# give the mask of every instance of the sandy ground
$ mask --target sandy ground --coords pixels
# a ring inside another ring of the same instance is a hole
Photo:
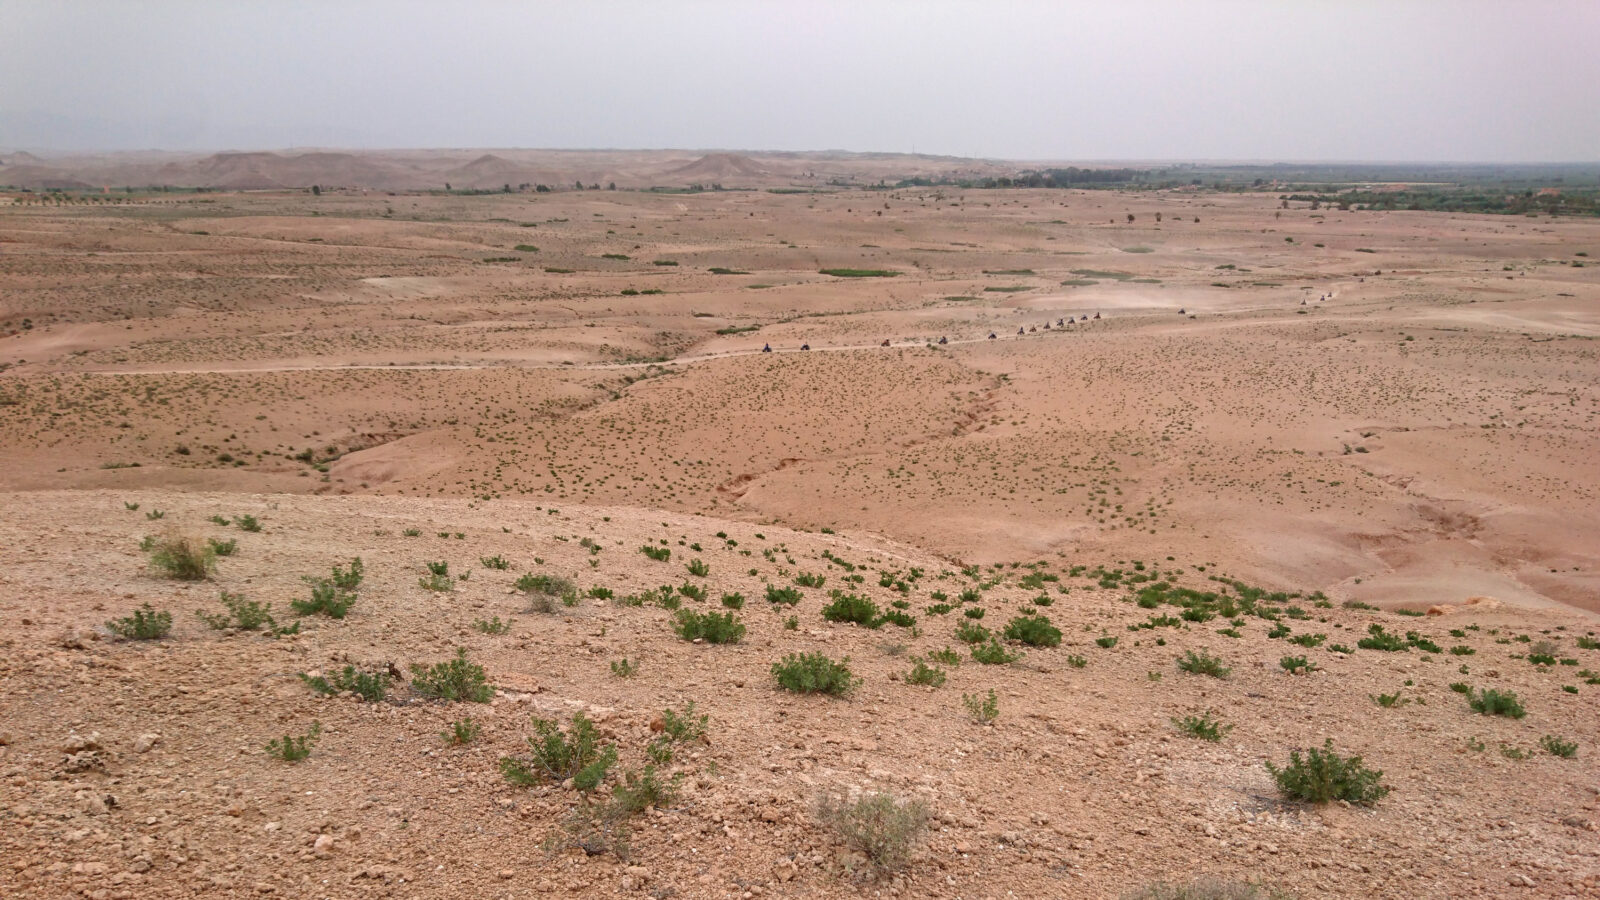
[[[831,895],[857,886],[805,807],[816,790],[845,784],[925,794],[941,818],[918,865],[873,889],[945,896],[1109,896],[1158,878],[1265,877],[1305,896],[1500,896],[1523,874],[1537,895],[1578,896],[1595,890],[1595,720],[1583,677],[1600,659],[1572,644],[1600,614],[1600,276],[1600,222],[1279,208],[1267,195],[923,190],[805,194],[597,192],[468,197],[348,192],[215,194],[104,208],[0,206],[0,525],[6,531],[8,643],[0,790],[10,819],[0,891],[33,895],[523,896],[531,892]],[[645,727],[664,705],[691,699],[713,716],[711,743],[687,764],[683,803],[641,820],[632,864],[537,849],[572,792],[510,789],[495,769],[537,711],[596,708],[636,769]],[[1328,597],[1316,629],[1359,637],[1371,621],[1476,650],[1468,657],[1306,650],[1323,671],[1290,678],[1276,664],[1291,648],[1254,619],[1233,639],[1212,623],[1127,632],[1151,613],[1070,567],[1129,568],[1135,559],[1203,585],[1218,572],[1270,590]],[[1044,565],[1073,587],[1046,609],[1068,638],[1012,667],[965,664],[937,691],[898,683],[910,656],[951,644],[955,618],[925,614],[933,590],[957,595],[974,563],[1006,575],[984,598],[998,624],[1032,603],[1014,564]],[[677,642],[662,611],[589,601],[561,617],[521,614],[507,637],[471,631],[473,619],[514,613],[510,578],[545,568],[618,593],[683,580],[692,554],[712,564],[711,590],[746,594],[747,642],[716,649]],[[450,750],[434,738],[455,708],[318,699],[292,676],[340,662],[431,662],[467,645],[501,689],[482,744]],[[207,631],[193,616],[228,589],[286,605],[306,576],[360,554],[372,574],[355,617],[284,641]],[[845,575],[822,550],[871,562],[860,590],[887,604],[876,569],[927,571],[906,597],[921,635],[827,625],[811,589],[790,632],[760,594],[800,570]],[[1279,806],[1261,763],[1326,736],[1383,769],[1397,790],[1371,811]],[[255,510],[268,524],[207,584],[185,589],[146,575],[138,540],[165,527],[224,536],[206,517]],[[855,700],[811,702],[776,694],[765,669],[784,651],[848,653],[866,681]],[[147,599],[178,614],[173,639],[151,646],[118,642],[96,624]],[[1530,706],[1522,722],[1477,717],[1446,684],[1513,686]],[[317,718],[327,730],[316,754],[296,767],[265,758],[264,740]],[[1167,720],[1212,705],[1237,729],[1219,746],[1183,738]],[[1235,664],[1227,683],[1177,673],[1176,653],[1207,645]],[[415,586],[425,559],[474,573],[444,602]],[[962,719],[959,694],[991,687],[1001,695],[1001,721],[985,729]],[[1579,740],[1578,758],[1507,759],[1497,746],[1533,748],[1545,732]],[[97,730],[105,766],[66,772],[62,747]],[[1515,634],[1553,642],[1578,668],[1531,666]],[[1382,710],[1367,698],[1411,679],[1418,704]],[[1439,619],[1399,616],[1476,597],[1495,601]],[[606,663],[638,653],[647,664],[635,680],[612,679]],[[662,537],[676,550],[670,565],[636,553]],[[826,268],[889,269],[896,277],[836,278]],[[497,552],[515,562],[510,574],[476,565]],[[334,855],[311,853],[316,834],[333,836]]]

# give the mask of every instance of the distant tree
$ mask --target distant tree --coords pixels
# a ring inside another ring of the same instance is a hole
[[[1158,212],[1155,215],[1155,221],[1159,224],[1162,220],[1162,213]]]
[[[609,183],[607,189],[611,191],[615,191],[617,189],[614,181]]]
[[[511,186],[508,182],[503,185],[503,193],[508,193],[508,194],[512,192]]]
[[[580,180],[575,183],[575,189],[581,191],[585,188]]]
[[[1127,218],[1127,222],[1131,224],[1135,222],[1135,214],[1129,213],[1126,218]]]
[[[549,193],[551,189],[547,186],[542,184],[536,184],[535,189],[536,193]]]
[[[321,196],[321,189],[319,185],[313,185],[311,189],[314,196]]]
[[[452,190],[452,186],[449,182],[445,182],[445,190],[448,192]]]

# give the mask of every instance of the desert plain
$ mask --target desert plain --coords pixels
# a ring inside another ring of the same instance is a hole
[[[1199,878],[1258,883],[1295,897],[1586,897],[1600,892],[1600,644],[1600,219],[1314,208],[1260,192],[871,187],[896,167],[880,159],[781,164],[724,154],[683,161],[677,175],[751,190],[646,191],[609,159],[551,161],[553,192],[223,186],[207,191],[0,195],[0,892],[17,897],[1114,897]],[[598,789],[508,780],[500,760],[527,757],[535,717],[566,724],[584,714],[619,757]],[[826,826],[815,802],[829,793],[920,801],[930,818],[904,866],[881,868]],[[1265,766],[1327,741],[1380,771],[1389,792],[1370,806],[1289,802]],[[649,766],[676,790],[626,820],[627,846],[570,840],[570,818]],[[787,653],[844,657],[859,683],[843,698],[780,691],[771,670]],[[489,702],[437,702],[407,682],[461,650],[487,674]],[[146,549],[179,537],[232,546],[203,581],[166,579]],[[366,573],[344,618],[292,613],[319,577],[359,556]],[[984,665],[963,638],[1042,614],[1060,631],[1058,644],[976,640],[1015,659]],[[679,639],[682,610],[731,613],[746,632],[730,645]],[[270,605],[282,635],[209,622],[225,595]],[[665,713],[693,702],[706,731],[652,763]],[[173,617],[161,640],[124,640],[107,626],[146,604]],[[347,666],[389,680],[383,701],[308,685]],[[824,618],[836,590],[902,618],[859,624]],[[1517,694],[1525,717],[1484,716],[1468,704],[1486,689]],[[319,730],[306,759],[273,759],[268,741]],[[522,575],[570,582],[567,603],[541,603]],[[1197,740],[1174,722],[1205,714],[1226,725],[1218,741]],[[1221,659],[1225,678],[1182,670],[1190,653]],[[440,736],[469,717],[480,730],[465,744]],[[907,683],[917,666],[939,668],[943,684]],[[1374,634],[1397,636],[1394,650],[1358,646]],[[969,707],[994,691],[993,721]]]

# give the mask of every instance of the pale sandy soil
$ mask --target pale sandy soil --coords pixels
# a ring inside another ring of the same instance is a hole
[[[644,726],[664,705],[694,698],[714,719],[682,804],[642,821],[627,893],[831,895],[856,889],[804,807],[818,788],[847,783],[923,794],[946,817],[898,890],[909,896],[1112,896],[1155,878],[1263,877],[1308,896],[1500,896],[1523,873],[1541,896],[1580,896],[1595,890],[1596,723],[1585,678],[1600,658],[1574,646],[1600,613],[1600,267],[1600,222],[1437,214],[1281,210],[1269,195],[923,190],[821,194],[593,192],[470,197],[350,192],[215,194],[106,207],[0,206],[0,460],[8,619],[0,752],[0,815],[10,819],[0,893],[166,895],[491,896],[623,889],[620,863],[537,850],[571,792],[511,790],[493,764],[525,735],[528,711],[596,707],[637,769]],[[1290,647],[1252,618],[1239,639],[1215,634],[1222,621],[1129,633],[1152,613],[1069,568],[1130,568],[1136,559],[1203,588],[1217,571],[1267,589],[1328,596],[1315,628],[1350,646],[1372,620],[1478,651],[1464,658]],[[1068,637],[1011,668],[964,663],[938,691],[895,682],[910,664],[881,645],[922,653],[950,644],[955,617],[925,614],[931,591],[960,592],[964,564],[1008,566],[984,600],[995,628],[1031,602],[1013,563],[1046,565],[1073,588],[1046,610]],[[478,635],[472,619],[515,612],[510,579],[543,568],[621,593],[683,580],[693,554],[712,563],[711,590],[744,592],[750,635],[738,648],[691,647],[671,636],[665,611],[588,601],[565,617],[520,614],[511,636]],[[339,662],[429,662],[467,645],[502,689],[482,745],[447,751],[434,735],[459,709],[317,700],[292,675]],[[307,576],[359,554],[372,573],[355,618],[282,641],[209,632],[192,615],[234,590],[285,606]],[[876,569],[926,569],[908,598],[922,635],[829,626],[817,614],[827,591],[808,590],[793,633],[759,596],[801,570],[846,574],[818,556],[825,548],[870,567],[862,591],[887,604]],[[1367,757],[1397,789],[1372,811],[1279,807],[1261,763],[1326,736]],[[251,511],[268,523],[208,584],[186,589],[144,575],[138,539],[167,526],[223,537],[205,518]],[[854,700],[813,702],[780,697],[765,670],[784,651],[848,653],[866,681]],[[173,639],[151,647],[114,642],[94,626],[148,599],[178,614]],[[1522,722],[1476,717],[1447,683],[1514,687],[1530,708]],[[296,767],[266,759],[264,740],[317,718],[329,729],[316,754]],[[1238,727],[1220,746],[1180,737],[1167,719],[1211,705]],[[71,733],[101,732],[106,768],[64,773],[60,751]],[[1227,683],[1177,673],[1174,656],[1207,645],[1235,665]],[[474,573],[445,603],[415,586],[425,560]],[[1002,699],[997,727],[966,724],[959,694],[994,686]],[[1533,749],[1546,732],[1579,740],[1577,759],[1502,757],[1498,744]],[[1517,634],[1553,641],[1578,667],[1529,665]],[[1435,619],[1397,615],[1475,597],[1499,604]],[[1420,704],[1380,710],[1368,697],[1409,680]],[[636,653],[647,663],[636,680],[612,679],[606,663]],[[1276,660],[1303,651],[1325,671],[1289,678]],[[651,563],[636,548],[655,537],[673,543],[671,564]],[[893,278],[833,278],[834,267],[895,270]],[[309,853],[321,832],[335,836],[332,858]],[[514,561],[510,573],[477,567],[496,552]],[[582,536],[605,546],[591,570]]]

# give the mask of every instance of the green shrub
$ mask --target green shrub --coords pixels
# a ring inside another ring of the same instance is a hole
[[[968,694],[962,694],[962,703],[970,719],[976,724],[989,724],[997,719],[999,713],[997,696],[991,688],[986,695]]]
[[[362,561],[360,557],[351,558],[347,568],[342,568],[337,565],[333,566],[331,572],[329,580],[340,589],[346,591],[356,591],[364,579],[364,570]]]
[[[223,614],[209,614],[197,611],[197,616],[208,626],[217,630],[233,627],[246,631],[253,631],[276,625],[270,613],[270,603],[264,604],[254,601],[247,601],[241,596],[223,591],[220,600],[227,612]]]
[[[640,552],[650,558],[656,561],[663,562],[670,560],[671,554],[670,548],[646,544],[640,547]]]
[[[297,762],[308,757],[314,745],[320,737],[321,727],[319,722],[314,721],[307,734],[300,736],[285,735],[280,739],[273,739],[265,746],[268,755],[286,762]]]
[[[390,673],[382,669],[366,672],[359,670],[354,665],[347,665],[341,670],[337,670],[326,676],[312,676],[301,672],[298,677],[316,692],[331,696],[348,690],[369,703],[385,700]]]
[[[938,650],[932,651],[928,655],[931,660],[940,664],[953,667],[959,666],[961,661],[961,656],[955,651],[947,647]]]
[[[207,538],[207,545],[212,554],[217,557],[231,557],[237,552],[238,546],[237,539],[223,540],[212,538]]]
[[[852,675],[848,667],[848,656],[837,663],[818,651],[809,653],[789,654],[771,667],[771,672],[780,687],[795,693],[820,693],[832,696],[846,696],[861,681]]]
[[[1061,630],[1053,626],[1048,618],[1042,614],[1035,616],[1020,616],[1012,619],[1005,628],[1003,635],[1007,640],[1014,640],[1035,647],[1054,647],[1059,645],[1062,635]]]
[[[1409,650],[1409,645],[1406,641],[1395,635],[1387,633],[1380,624],[1374,623],[1368,626],[1369,636],[1361,639],[1357,643],[1359,648],[1393,652]]]
[[[252,533],[256,533],[261,531],[262,527],[260,523],[254,516],[248,515],[243,515],[234,518],[234,522],[241,530]]]
[[[720,602],[723,607],[732,610],[738,610],[742,609],[745,599],[741,593],[725,593],[721,595]]]
[[[1475,696],[1469,694],[1469,705],[1473,710],[1485,715],[1492,715],[1520,719],[1525,716],[1526,712],[1515,693],[1509,690],[1503,692],[1495,689],[1485,689]]]
[[[1115,647],[1119,640],[1117,636],[1103,636],[1095,640],[1096,645],[1104,649],[1110,649]]]
[[[1181,670],[1189,673],[1206,675],[1220,679],[1226,679],[1231,672],[1231,668],[1224,666],[1221,659],[1210,655],[1208,651],[1203,649],[1197,654],[1194,650],[1186,651],[1185,656],[1177,660],[1177,667]]]
[[[510,562],[499,555],[489,557],[480,557],[480,563],[485,568],[493,570],[507,570],[510,566]]]
[[[483,667],[467,660],[465,648],[458,648],[456,656],[450,660],[437,663],[430,667],[417,664],[411,666],[413,677],[411,684],[412,689],[423,697],[451,702],[460,701],[486,703],[492,698],[493,690],[487,683]]]
[[[170,612],[155,610],[148,602],[133,611],[130,616],[105,622],[106,627],[115,634],[129,640],[153,640],[165,637],[170,631],[172,619]]]
[[[1024,654],[1020,652],[1013,652],[1008,650],[996,640],[991,639],[987,644],[974,644],[971,648],[971,655],[978,662],[984,664],[1008,664],[1020,660]]]
[[[441,732],[441,737],[448,743],[454,745],[465,745],[470,743],[481,733],[481,724],[468,717],[451,723],[449,728]]]
[[[986,628],[973,622],[963,621],[957,625],[954,635],[956,639],[964,643],[973,644],[983,643],[993,639],[992,633]]]
[[[970,607],[963,610],[963,616],[972,620],[981,620],[985,614],[985,610],[980,607]]]
[[[712,644],[737,644],[746,633],[746,627],[738,621],[732,610],[721,613],[712,612],[700,613],[687,609],[681,609],[674,616],[673,629],[683,640],[692,641],[699,639]]]
[[[906,628],[911,628],[915,626],[915,618],[898,609],[892,609],[884,612],[875,620],[870,623],[870,627],[875,628],[888,624]]]
[[[184,535],[171,535],[152,541],[148,547],[150,567],[156,572],[166,578],[185,581],[200,581],[209,578],[215,567],[216,552],[213,548],[196,537]]]
[[[1381,783],[1382,772],[1364,768],[1360,755],[1342,758],[1334,750],[1329,738],[1322,749],[1310,748],[1304,758],[1299,750],[1291,751],[1289,764],[1281,769],[1270,762],[1264,764],[1277,783],[1280,792],[1288,799],[1322,805],[1337,799],[1356,805],[1371,805],[1390,791]]]
[[[621,813],[631,815],[653,807],[662,808],[671,805],[676,799],[683,774],[679,773],[664,782],[657,777],[656,768],[652,765],[646,765],[641,773],[627,772],[624,776],[623,783],[613,789],[612,805]]]
[[[1320,646],[1326,639],[1326,635],[1322,634],[1303,634],[1296,635],[1288,639],[1289,643],[1308,648],[1314,648]]]
[[[568,578],[543,573],[537,574],[525,573],[514,583],[514,587],[528,597],[528,611],[550,614],[555,612],[562,606],[576,606],[579,599],[576,585]]]
[[[894,277],[901,273],[896,271],[875,269],[839,268],[827,268],[819,270],[819,273],[836,277],[854,278],[877,277]]]
[[[906,674],[904,678],[906,684],[931,686],[936,688],[942,686],[946,680],[946,673],[940,668],[928,665],[923,659],[914,657],[912,670]]]
[[[602,780],[617,756],[616,747],[609,745],[601,746],[599,735],[592,722],[581,711],[573,714],[567,729],[563,731],[556,721],[535,717],[531,720],[537,736],[528,738],[531,754],[527,761],[508,756],[500,759],[500,767],[504,776],[515,785],[526,786],[546,782],[561,783],[571,778],[576,788],[584,792],[592,791]]]
[[[1410,702],[1409,699],[1403,699],[1398,691],[1392,694],[1381,694],[1373,695],[1372,698],[1376,704],[1383,708],[1393,708],[1406,705]]]
[[[929,813],[926,804],[920,800],[902,801],[888,793],[871,793],[852,801],[843,795],[825,794],[818,797],[814,817],[846,846],[864,855],[872,867],[879,872],[897,872],[909,863],[914,846],[926,830]]]
[[[699,559],[695,559],[687,564],[687,569],[690,574],[697,577],[705,577],[709,575],[710,569],[709,565]]]
[[[1449,685],[1449,689],[1454,692],[1466,695],[1470,695],[1472,689],[1464,682],[1456,682]]]
[[[1066,661],[1072,668],[1082,669],[1086,667],[1087,663],[1087,658],[1081,655],[1076,654],[1067,656]]]
[[[1233,729],[1232,725],[1223,723],[1212,716],[1210,712],[1206,711],[1197,716],[1191,714],[1182,719],[1174,718],[1171,721],[1179,730],[1193,737],[1210,742],[1218,742]]]
[[[779,588],[773,585],[768,585],[765,590],[766,600],[770,603],[791,606],[797,605],[802,599],[801,593],[796,589],[789,587]]]
[[[825,575],[802,572],[794,577],[794,583],[803,587],[814,588],[822,588],[826,580]]]
[[[630,661],[625,657],[618,661],[611,661],[610,668],[614,676],[624,678],[633,677],[638,671],[638,664]]]
[[[1280,668],[1291,674],[1301,674],[1316,671],[1318,667],[1313,663],[1309,662],[1305,656],[1285,656],[1280,658]]]
[[[508,633],[514,620],[501,620],[497,615],[492,618],[488,620],[478,619],[474,621],[473,627],[476,631],[488,635],[503,635]]]
[[[835,592],[832,601],[822,609],[822,617],[828,621],[855,623],[872,627],[879,614],[878,606],[868,598],[858,595]]]
[[[1578,744],[1573,741],[1568,741],[1552,735],[1546,735],[1541,738],[1540,746],[1548,752],[1562,758],[1572,758],[1576,756]]]
[[[299,615],[323,614],[335,619],[343,619],[356,600],[355,594],[341,590],[333,581],[306,576],[303,579],[311,589],[311,597],[307,599],[296,598],[290,601],[291,609]]]

